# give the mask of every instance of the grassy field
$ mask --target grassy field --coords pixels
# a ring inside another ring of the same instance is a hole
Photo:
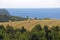
[[[56,25],[60,26],[60,20],[30,20],[28,21],[22,21],[10,22],[4,22],[0,23],[0,25],[4,25],[5,26],[9,25],[14,27],[15,28],[21,28],[23,25],[27,30],[31,30],[35,25],[39,24],[43,27],[45,26],[43,25],[48,25],[50,29],[52,26],[56,26]]]

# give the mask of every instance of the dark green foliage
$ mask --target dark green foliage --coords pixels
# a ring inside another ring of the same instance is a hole
[[[38,20],[36,17],[33,19]]]
[[[35,26],[32,30],[32,32],[37,32],[42,30],[41,25],[40,26],[39,24]]]
[[[48,31],[49,30],[47,25],[46,26],[45,24],[44,29],[47,33]]]
[[[45,38],[46,36],[47,40],[51,40],[52,39],[51,36],[51,31],[49,30],[47,24],[46,26],[45,24],[44,29],[46,33]]]
[[[22,33],[26,32],[26,28],[25,30],[24,26],[22,26],[21,30],[21,34]]]
[[[6,32],[9,33],[15,33],[14,29],[13,28],[13,27],[8,25],[6,28]]]
[[[32,32],[31,36],[31,40],[46,40],[45,36],[46,34],[46,33],[41,27],[41,25],[37,24],[39,25],[37,25],[33,28],[31,34]]]
[[[53,29],[52,27],[51,32],[52,40],[60,40],[60,27],[58,26],[54,27],[53,25]]]
[[[39,18],[39,20],[42,20],[42,18]]]
[[[3,34],[4,34],[5,29],[3,25],[0,25],[0,40],[3,40],[4,36]]]
[[[5,30],[5,29],[3,25],[0,25],[0,30]]]
[[[31,38],[31,40],[39,40],[37,33],[38,32],[33,32]]]
[[[6,15],[1,15],[0,13],[0,22],[9,22],[9,20],[14,21],[23,21],[28,19],[26,18],[16,16],[12,16],[8,15],[10,16]]]
[[[39,24],[35,26],[31,31],[27,31],[24,27],[23,25],[23,27],[19,29],[20,28],[16,29],[18,28],[15,29],[11,26],[7,25],[9,26],[6,26],[6,28],[2,25],[0,25],[0,40],[60,40],[60,27],[58,26],[54,26],[49,30],[47,25],[44,26],[44,28],[41,28],[41,26]]]
[[[23,21],[28,19],[26,18],[15,16],[10,16],[10,20],[13,21]]]

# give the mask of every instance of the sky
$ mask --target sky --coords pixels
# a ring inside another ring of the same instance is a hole
[[[8,10],[11,15],[20,16],[24,17],[28,16],[33,17],[38,17],[39,19],[39,17],[43,18],[47,17],[52,18],[58,18],[59,20],[60,16],[60,0],[0,0],[0,8],[4,8]]]
[[[0,0],[0,8],[60,8],[60,0]]]

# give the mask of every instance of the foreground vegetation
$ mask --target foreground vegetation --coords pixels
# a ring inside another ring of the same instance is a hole
[[[24,28],[24,25],[22,28],[16,29],[18,28],[14,29],[11,25],[10,27],[9,25],[5,27],[2,25],[0,25],[0,40],[60,40],[60,27],[58,26],[53,27],[55,26],[53,26],[50,30],[46,24],[43,29],[42,27],[41,29],[41,25],[37,24],[31,31],[28,31],[28,30]]]

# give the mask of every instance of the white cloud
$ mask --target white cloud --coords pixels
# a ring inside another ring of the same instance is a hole
[[[58,8],[59,7],[60,9],[60,0],[1,0],[0,3],[0,8]]]

